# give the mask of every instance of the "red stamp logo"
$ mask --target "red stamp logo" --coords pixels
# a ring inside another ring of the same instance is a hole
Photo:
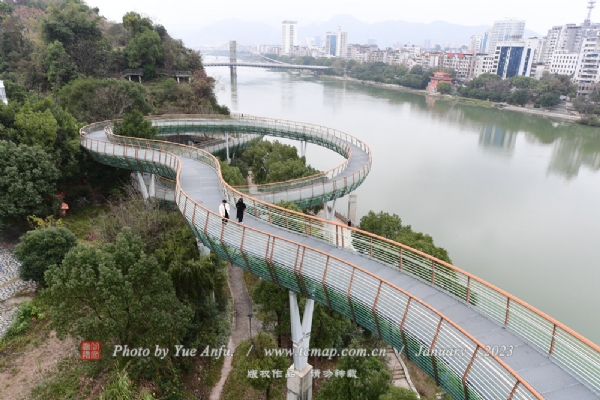
[[[98,341],[82,341],[80,345],[81,359],[84,360],[100,360],[101,356],[101,343]]]

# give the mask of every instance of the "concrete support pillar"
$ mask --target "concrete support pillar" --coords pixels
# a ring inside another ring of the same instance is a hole
[[[148,200],[149,196],[149,194],[145,183],[142,174],[139,172],[136,173],[138,179],[138,183],[140,188],[140,190],[143,196],[144,200]]]
[[[226,162],[229,164],[231,160],[230,161],[229,152],[229,137],[228,132],[225,132],[226,148]]]
[[[300,149],[301,157],[306,157],[306,150],[307,142],[305,141],[301,141],[300,145]]]
[[[335,211],[336,203],[337,199],[334,199],[333,202],[331,210],[329,214],[329,216],[328,220],[333,221],[335,216]]]
[[[311,377],[312,365],[307,364],[302,371],[295,370],[294,365],[290,366],[288,370],[288,377],[293,373],[294,377],[289,377],[287,380],[287,393],[286,400],[312,400],[312,375]]]
[[[129,81],[131,81],[131,75],[128,76]]]
[[[138,80],[140,84],[141,82],[141,76],[138,76]]]
[[[349,196],[348,203],[348,213],[347,215],[350,221],[352,221],[352,226],[354,226],[357,224],[356,217],[357,199],[357,195],[353,193],[352,192]]]
[[[300,319],[299,308],[297,300],[296,293],[289,291],[290,305],[291,330],[294,354],[294,364],[288,369],[293,370],[293,374],[288,374],[287,389],[287,400],[310,400],[312,397],[312,382],[311,373],[312,367],[307,362],[312,324],[312,319],[314,308],[314,300],[310,299],[306,300],[305,308],[303,317],[301,322]]]
[[[200,255],[209,255],[210,253],[210,249],[205,246],[199,239],[196,239],[197,243],[198,250]]]
[[[180,83],[180,79],[178,75],[177,78],[177,82]]]
[[[155,183],[155,175],[153,174],[151,174],[150,182],[149,187],[149,195],[150,197],[154,197],[156,196]]]

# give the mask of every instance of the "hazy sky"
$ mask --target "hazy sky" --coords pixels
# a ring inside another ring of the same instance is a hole
[[[365,22],[374,22],[386,20],[399,20],[428,23],[439,20],[466,25],[492,25],[494,20],[508,17],[526,20],[526,28],[544,34],[553,25],[583,22],[587,12],[587,0],[510,0],[496,1],[474,0],[427,0],[423,1],[373,0],[299,0],[295,1],[283,0],[207,0],[201,1],[183,0],[86,0],[88,5],[100,7],[101,14],[112,20],[120,20],[125,12],[133,10],[149,16],[154,20],[164,25],[170,32],[187,31],[195,26],[204,26],[223,19],[235,18],[251,21],[262,21],[276,26],[284,19],[298,20],[300,26],[307,23],[326,20],[337,14],[350,14]],[[592,21],[600,21],[600,10],[596,9],[592,14]]]

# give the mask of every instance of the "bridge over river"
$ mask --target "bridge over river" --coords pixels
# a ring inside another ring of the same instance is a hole
[[[80,129],[81,144],[95,160],[105,164],[158,175],[171,186],[163,196],[175,202],[199,241],[224,259],[249,272],[323,304],[347,316],[400,351],[430,376],[455,399],[521,399],[584,400],[600,398],[600,348],[562,324],[510,294],[465,271],[414,249],[355,228],[281,208],[272,204],[284,199],[306,207],[343,197],[363,182],[371,168],[372,154],[367,144],[345,133],[322,126],[241,115],[226,116],[166,116],[150,119],[162,134],[224,133],[241,136],[246,134],[275,136],[310,142],[327,147],[344,156],[345,161],[334,169],[307,178],[259,187],[254,191],[230,187],[222,178],[218,160],[206,150],[173,143],[122,137],[112,134],[112,122],[95,123]],[[247,215],[243,225],[233,221],[224,224],[217,210],[223,198],[231,202],[242,196],[246,199]]]
[[[301,65],[284,63],[280,61],[273,60],[242,46],[241,47],[249,51],[253,54],[263,59],[263,62],[240,62],[237,58],[237,47],[238,45],[236,41],[231,41],[229,44],[229,48],[230,54],[229,61],[203,63],[203,67],[210,67],[225,66],[230,67],[230,70],[232,79],[236,79],[237,75],[236,67],[248,67],[259,68],[278,69],[299,70],[312,71],[319,73],[332,68],[327,66]]]

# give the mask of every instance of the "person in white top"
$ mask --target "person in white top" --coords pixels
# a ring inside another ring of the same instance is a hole
[[[222,222],[225,223],[227,223],[227,221],[229,218],[230,207],[226,200],[223,200],[221,205],[219,207],[219,212],[222,218]]]

